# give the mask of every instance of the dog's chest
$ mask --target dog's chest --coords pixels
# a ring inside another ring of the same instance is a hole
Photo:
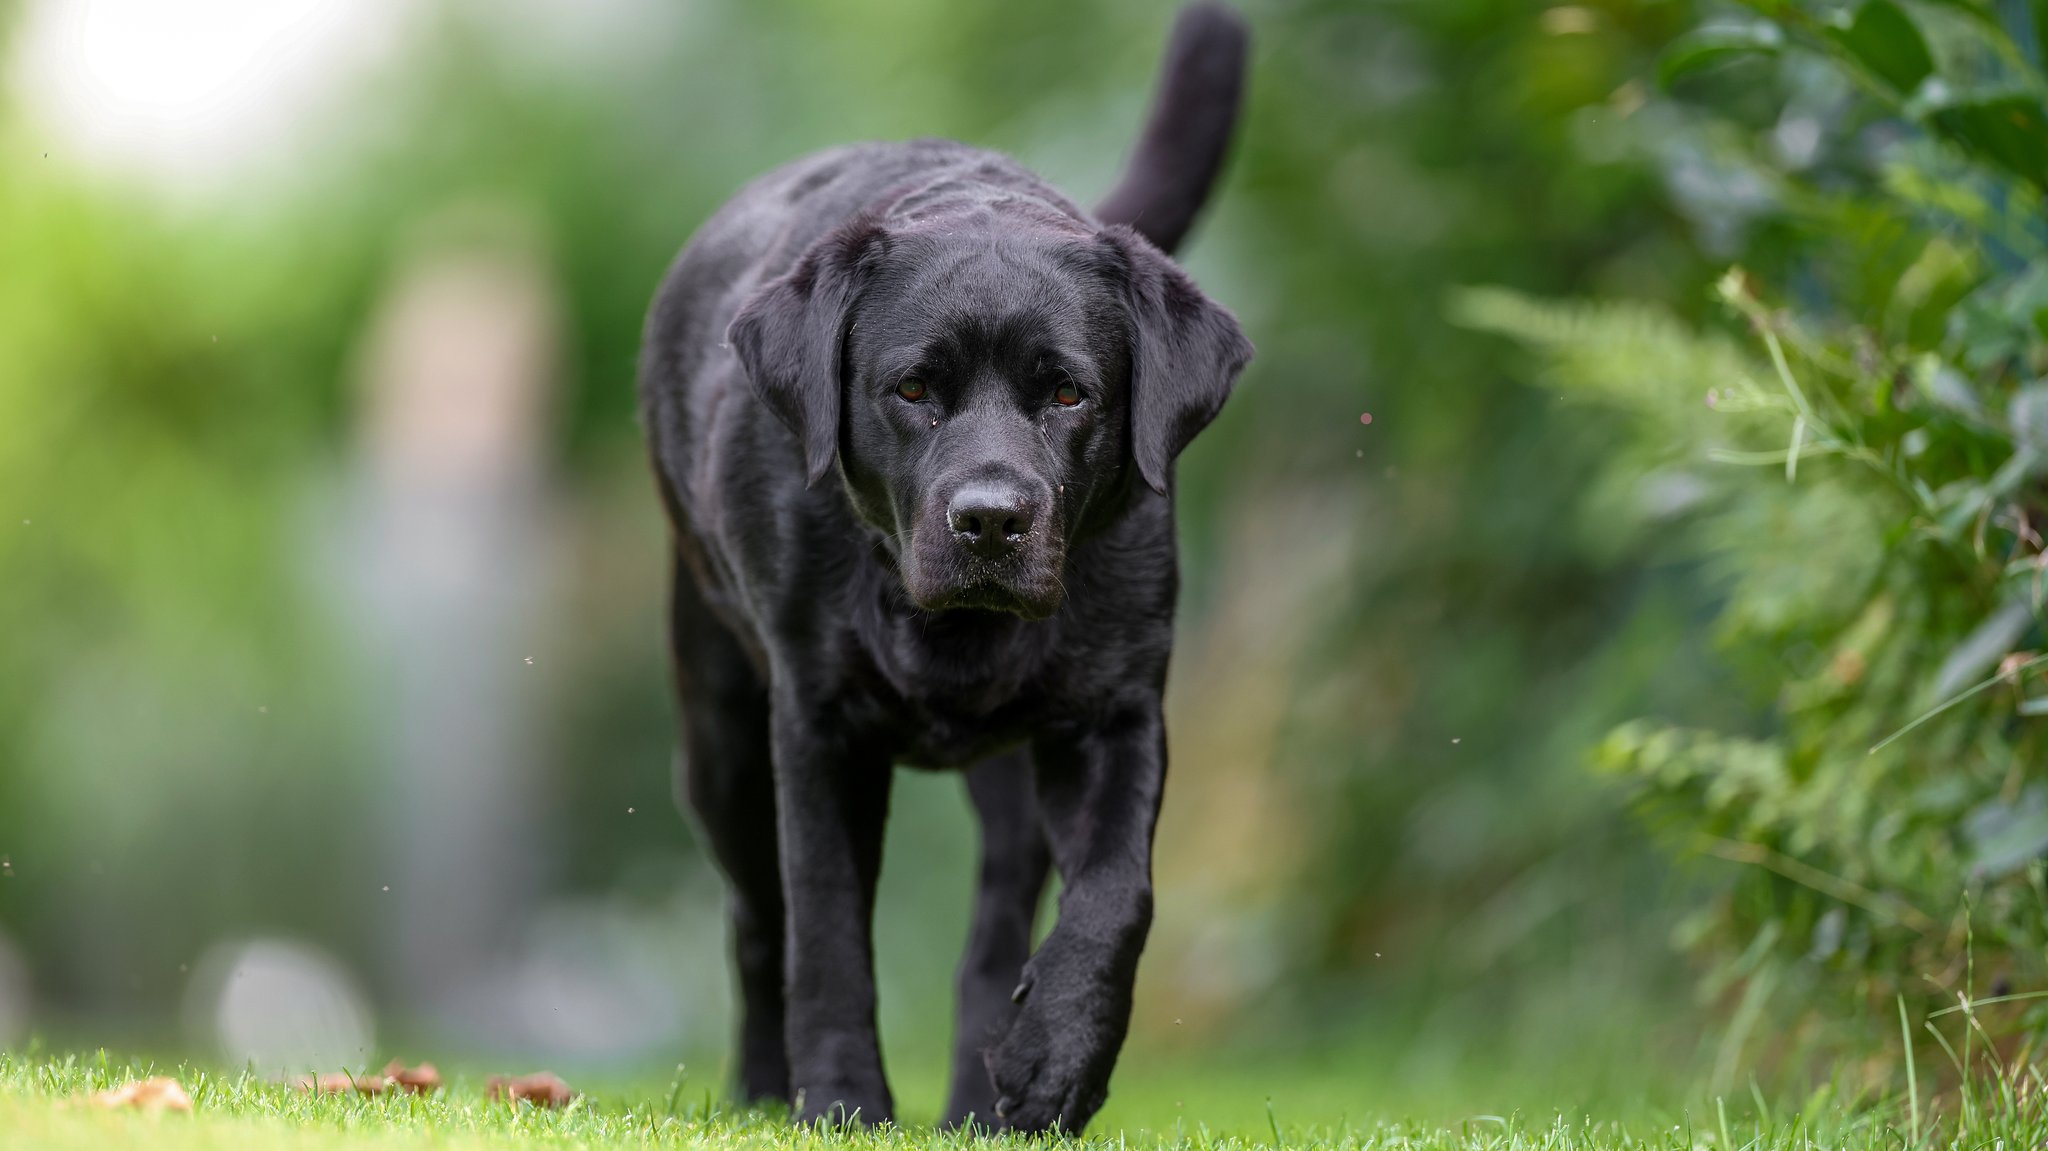
[[[901,760],[912,765],[939,768],[963,767],[1026,736],[1046,707],[1043,681],[1046,665],[1040,654],[995,644],[981,650],[920,651],[899,649],[888,654],[897,657],[879,665],[872,703]]]
[[[981,759],[1016,743],[1022,738],[1022,725],[992,721],[988,718],[978,720],[963,720],[939,715],[901,729],[900,747],[895,758],[907,766],[936,769],[964,768]]]

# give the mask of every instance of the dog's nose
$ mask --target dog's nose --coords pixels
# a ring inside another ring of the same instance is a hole
[[[1018,489],[1005,485],[971,484],[954,495],[948,506],[948,523],[960,542],[984,554],[995,554],[1012,549],[1030,532],[1035,521],[1035,512],[1028,498]]]

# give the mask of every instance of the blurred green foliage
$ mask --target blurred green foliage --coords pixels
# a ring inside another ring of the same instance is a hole
[[[1257,214],[1250,329],[1262,350],[1245,386],[1182,473],[1197,605],[1231,555],[1216,529],[1259,499],[1283,506],[1314,493],[1304,535],[1342,540],[1342,579],[1300,596],[1311,636],[1280,674],[1292,698],[1278,732],[1274,785],[1293,797],[1291,828],[1307,845],[1258,895],[1288,958],[1260,1017],[1281,1034],[1339,1040],[1364,1020],[1412,1045],[1400,1075],[1459,1061],[1542,1073],[1561,1035],[1622,1071],[1642,1065],[1645,1002],[1663,1003],[1667,967],[1659,959],[1664,872],[1616,815],[1612,794],[1575,768],[1583,746],[1618,720],[1706,678],[1671,652],[1692,649],[1696,597],[1632,547],[1616,547],[1573,524],[1579,493],[1597,475],[1612,428],[1518,385],[1500,349],[1455,328],[1442,311],[1446,292],[1462,282],[1505,282],[1529,292],[1593,291],[1652,299],[1689,312],[1702,275],[1696,222],[1668,199],[1657,156],[1611,146],[1663,44],[1687,25],[1689,7],[1667,3],[1564,6],[1437,3],[1316,7],[1318,19],[1271,30],[1236,175],[1195,264],[1247,214]],[[1690,1041],[1676,1016],[1651,1044],[1663,1054]]]
[[[1712,632],[1755,716],[1733,725],[1681,706],[1618,727],[1599,748],[1601,766],[1626,778],[1675,853],[1716,857],[1680,934],[1709,960],[1707,990],[1734,1007],[1717,1064],[1724,1079],[1752,1053],[1789,1062],[1897,1037],[1898,1013],[1947,1015],[1961,1001],[2018,994],[2016,1002],[1976,1009],[1968,1029],[2003,1040],[2041,1027],[2048,828],[2042,614],[2048,591],[2041,521],[2048,512],[2048,216],[2039,5],[1868,1],[1850,5],[1756,3],[1757,19],[1690,33],[1666,61],[1670,93],[1651,109],[1663,131],[1711,138],[1768,193],[1754,237],[1717,288],[1724,316],[1699,324],[1638,301],[1561,305],[1492,290],[1462,295],[1457,309],[1469,324],[1514,336],[1536,352],[1534,381],[1630,419],[1603,486],[1638,499],[1601,505],[1676,562],[1697,566],[1719,596]],[[1642,501],[1645,475],[1683,476],[1689,496],[1678,508]],[[1946,1024],[1958,1048],[1972,1041],[1960,1016]]]

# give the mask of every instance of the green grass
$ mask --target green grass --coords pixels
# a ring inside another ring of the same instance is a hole
[[[684,1078],[663,1089],[592,1092],[557,1112],[486,1101],[479,1080],[458,1075],[435,1097],[316,1097],[245,1075],[77,1058],[39,1059],[0,1056],[0,1147],[8,1151],[91,1151],[279,1148],[283,1151],[461,1151],[491,1148],[759,1148],[777,1151],[889,1151],[1022,1144],[1025,1140],[984,1140],[917,1127],[832,1132],[794,1125],[773,1114],[732,1109]],[[1917,1139],[1900,1100],[1860,1106],[1832,1103],[1824,1090],[1798,1115],[1708,1105],[1705,1115],[1656,1116],[1645,1108],[1622,1120],[1586,1114],[1474,1114],[1457,1120],[1419,1121],[1364,1116],[1288,1115],[1257,1101],[1258,1123],[1214,1122],[1208,1117],[1258,1097],[1256,1086],[1203,1084],[1200,1098],[1175,1100],[1172,1123],[1134,1123],[1107,1113],[1080,1143],[1103,1149],[1154,1151],[1527,1151],[1908,1151],[1914,1149],[2032,1151],[2048,1144],[2048,1118],[2037,1079],[1990,1082],[1962,1097],[1926,1100]],[[76,1103],[89,1093],[151,1073],[174,1073],[195,1098],[194,1113],[153,1115],[98,1110]],[[1141,1084],[1139,1108],[1157,1087]]]

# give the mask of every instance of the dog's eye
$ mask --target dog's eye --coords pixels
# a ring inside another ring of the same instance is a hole
[[[1081,399],[1081,394],[1078,388],[1073,382],[1069,381],[1061,384],[1054,392],[1054,401],[1063,406],[1073,406],[1079,403]]]
[[[921,380],[913,377],[905,379],[899,383],[896,390],[898,395],[906,401],[915,402],[923,400],[927,394],[927,385]]]

